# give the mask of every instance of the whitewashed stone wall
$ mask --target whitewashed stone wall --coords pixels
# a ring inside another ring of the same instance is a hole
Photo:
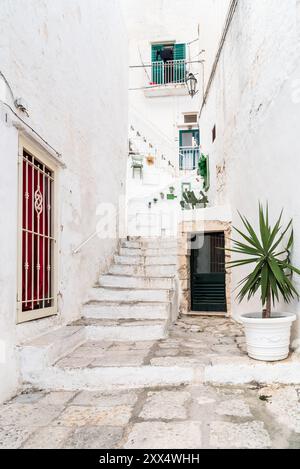
[[[12,394],[18,385],[18,365],[14,346],[20,341],[46,331],[53,327],[79,317],[81,304],[89,287],[96,281],[98,272],[105,270],[110,261],[117,243],[117,239],[100,240],[95,238],[75,257],[71,251],[96,230],[97,217],[96,210],[99,203],[109,202],[118,207],[119,197],[125,190],[127,151],[127,106],[128,88],[127,37],[120,10],[118,0],[29,0],[2,0],[0,7],[0,70],[6,75],[16,96],[22,96],[28,103],[30,117],[24,119],[62,154],[66,169],[60,171],[59,195],[60,224],[59,293],[59,316],[16,326],[17,257],[16,252],[17,243],[18,145],[18,132],[12,125],[6,124],[3,109],[0,118],[0,153],[1,161],[0,184],[1,207],[0,280],[0,401]],[[12,105],[12,100],[0,77],[1,99]]]
[[[199,22],[199,37],[201,49],[205,49],[203,56],[205,60],[204,65],[204,86],[207,85],[218,48],[224,27],[226,18],[231,0],[199,0],[199,4],[201,7],[201,14]]]
[[[269,201],[272,215],[277,216],[283,206],[285,210],[285,219],[294,218],[295,240],[293,263],[300,266],[300,206],[298,193],[300,168],[300,142],[298,134],[300,118],[300,72],[299,49],[300,32],[299,21],[300,2],[295,0],[240,0],[228,34],[208,100],[201,117],[201,127],[203,144],[210,154],[212,175],[212,193],[217,203],[230,203],[233,211],[233,221],[235,225],[240,224],[236,211],[238,209],[253,221],[257,219],[258,201]],[[233,311],[236,316],[244,312],[256,310],[261,308],[258,297],[257,301],[246,302],[239,306],[235,300],[233,303]],[[300,314],[300,304],[296,300],[291,306],[278,305],[276,309],[293,311]],[[245,272],[233,271],[233,284],[235,285]],[[215,124],[217,131],[217,140],[212,144],[211,131]],[[299,320],[294,330],[295,337],[300,335],[300,325]],[[300,287],[300,279],[295,277],[296,283]]]

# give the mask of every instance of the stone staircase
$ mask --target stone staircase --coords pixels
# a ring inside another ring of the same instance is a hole
[[[126,241],[122,243],[119,253],[114,259],[114,264],[107,275],[101,275],[99,279],[99,285],[95,286],[89,293],[87,302],[83,307],[83,318],[73,325],[82,325],[86,327],[87,336],[89,340],[99,341],[104,340],[132,340],[136,341],[151,340],[158,340],[166,336],[169,322],[172,316],[172,307],[175,299],[174,282],[177,260],[175,243],[170,241],[162,241],[164,248],[153,248],[155,242],[138,241]],[[158,275],[152,275],[148,268],[156,267]],[[167,276],[164,270],[165,266],[169,269]],[[122,268],[122,272],[118,273],[118,268]]]
[[[151,241],[136,239],[123,242],[108,273],[100,276],[98,284],[88,292],[87,300],[82,309],[82,318],[74,323],[56,329],[20,346],[19,354],[22,379],[25,386],[48,390],[78,390],[107,391],[121,389],[191,385],[212,384],[273,383],[300,383],[299,356],[293,356],[279,364],[256,362],[248,357],[242,349],[245,340],[241,325],[226,318],[177,318],[178,313],[176,279],[176,243],[172,241]]]
[[[88,292],[86,303],[82,306],[82,318],[77,321],[24,344],[20,348],[20,362],[24,382],[41,387],[57,387],[67,389],[79,386],[95,388],[117,384],[127,386],[132,382],[131,371],[124,367],[113,367],[109,372],[109,363],[89,370],[87,361],[80,357],[73,361],[74,369],[59,368],[60,361],[80,347],[91,344],[96,344],[93,348],[101,352],[101,343],[106,349],[109,343],[147,343],[164,339],[168,332],[168,326],[178,315],[177,295],[175,278],[177,261],[177,242],[173,240],[145,240],[140,238],[122,242],[118,253],[114,258],[114,263],[107,274],[100,276],[98,284]],[[155,369],[153,385],[160,382]]]

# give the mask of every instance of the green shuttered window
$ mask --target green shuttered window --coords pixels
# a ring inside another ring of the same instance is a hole
[[[182,83],[185,81],[186,63],[185,65],[186,53],[186,44],[179,44],[153,44],[151,53],[152,63],[152,82],[155,84],[159,84]],[[165,47],[173,47],[173,61],[169,61],[164,63],[160,56],[160,52],[164,50]]]

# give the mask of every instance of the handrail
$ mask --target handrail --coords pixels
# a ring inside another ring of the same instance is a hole
[[[82,248],[83,247],[90,241],[98,235],[98,230],[91,235],[75,249],[72,250],[72,254],[74,255],[78,253],[79,253]]]
[[[148,132],[153,133],[154,140],[158,140],[158,142],[159,146],[163,145],[163,146],[167,145],[170,149],[174,150],[175,146],[176,148],[176,143],[155,124],[149,119],[144,116],[135,108],[131,105],[130,108],[130,114],[134,121],[137,119],[138,120],[142,122],[141,128],[142,127],[146,127],[146,133],[148,134]],[[141,127],[138,124],[137,127]],[[152,137],[148,135],[149,136],[147,137]]]

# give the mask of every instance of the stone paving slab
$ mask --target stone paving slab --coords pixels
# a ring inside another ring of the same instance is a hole
[[[117,405],[109,407],[85,406],[75,406],[71,405],[65,409],[55,423],[60,426],[71,427],[94,426],[118,426],[122,427],[128,423],[131,416],[132,408],[131,406],[121,405]]]
[[[37,390],[28,391],[0,407],[0,448],[93,448],[97,449],[122,448],[166,449],[235,448],[239,449],[278,448],[300,448],[300,386],[273,386],[261,387],[254,384],[250,386],[224,387],[202,385],[160,389],[148,389],[106,392],[48,392]]]
[[[156,341],[124,342],[88,342],[79,347],[70,354],[56,363],[58,367],[75,369],[87,367],[130,366],[150,365],[155,366],[173,366],[194,367],[211,364],[215,360],[233,357],[233,359],[242,358],[247,358],[241,347],[245,342],[241,325],[233,321],[223,318],[192,317],[185,317],[170,327],[169,336],[165,339]]]
[[[271,446],[271,440],[267,431],[264,427],[264,423],[255,421],[240,424],[229,422],[218,422],[212,422],[210,429],[210,439],[212,447],[218,449],[225,449],[229,448],[240,449],[269,449]]]
[[[139,415],[139,417],[145,420],[160,419],[164,420],[183,419],[187,419],[187,414],[186,403],[190,400],[190,395],[188,392],[180,391],[168,391],[150,392],[141,412]]]
[[[173,423],[157,422],[152,421],[150,422],[138,423],[134,425],[129,435],[124,447],[127,449],[167,449],[171,447],[174,449],[199,449],[202,447],[201,432],[201,424],[193,422],[171,422]]]

